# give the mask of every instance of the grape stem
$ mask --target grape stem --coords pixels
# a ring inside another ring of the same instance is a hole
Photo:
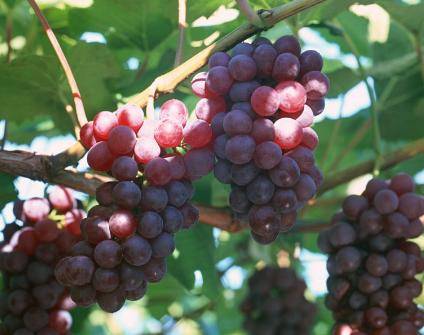
[[[187,0],[178,0],[178,18],[179,32],[178,41],[175,58],[174,67],[176,67],[182,63],[183,57],[184,46],[185,36],[185,30],[187,26],[186,18],[187,8]]]
[[[207,63],[209,56],[218,51],[227,51],[235,45],[265,29],[247,23],[222,38],[201,51],[194,56],[183,63],[179,66],[155,79],[157,86],[157,95],[168,93],[173,91],[177,86],[180,83]],[[265,22],[267,27],[271,27],[282,20],[292,16],[326,0],[294,0],[286,4],[264,11],[259,14],[261,18]],[[130,103],[138,105],[144,108],[147,104],[150,91],[149,87],[144,90],[130,99]]]
[[[50,183],[63,185],[94,196],[96,188],[103,183],[111,180],[111,178],[98,174],[84,173],[77,172],[75,169],[70,169],[57,171],[52,167],[54,156],[43,155],[22,151],[0,151],[0,171],[15,176],[22,176],[34,180],[39,180]],[[237,232],[247,226],[244,222],[235,221],[231,216],[230,211],[225,208],[216,208],[198,205],[200,212],[200,222],[231,232]],[[326,179],[319,192],[320,195],[362,175],[372,172],[374,165],[374,160],[368,160],[343,170],[333,173],[330,177]],[[381,168],[383,170],[388,169],[401,162],[412,158],[419,159],[423,158],[424,154],[424,138],[412,142],[399,149],[387,153],[382,157]],[[312,223],[304,221],[294,230],[299,232],[316,231],[322,228],[324,223]]]
[[[72,96],[74,101],[75,106],[76,122],[75,127],[77,130],[76,135],[79,140],[79,130],[87,121],[84,107],[80,92],[76,81],[70,66],[56,37],[47,20],[41,11],[35,0],[28,0],[28,2],[31,6],[42,25],[49,40],[55,52],[62,67],[68,82],[68,84],[72,92]]]
[[[248,0],[237,0],[237,3],[240,10],[251,24],[257,27],[262,29],[265,28],[265,25],[258,13],[254,11],[250,5]]]

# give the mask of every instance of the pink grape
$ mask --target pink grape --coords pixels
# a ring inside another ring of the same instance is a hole
[[[62,213],[66,212],[70,210],[75,206],[76,202],[72,190],[68,188],[61,186],[54,186],[50,192],[48,196],[48,198],[52,206],[57,210]]]
[[[134,148],[134,156],[136,161],[141,164],[144,164],[157,157],[159,157],[161,150],[158,144],[155,140],[155,139],[144,137],[137,139],[136,144]]]
[[[224,95],[228,93],[233,83],[233,79],[227,67],[221,66],[216,66],[211,69],[208,73],[206,81],[206,89],[215,94],[220,95]]]
[[[109,171],[111,168],[115,157],[108,147],[107,142],[102,141],[95,144],[88,152],[87,157],[87,161],[90,167],[95,170],[100,171]]]
[[[278,110],[280,103],[280,96],[278,92],[272,88],[268,86],[261,86],[256,89],[253,93],[251,97],[251,105],[255,112],[261,116],[270,116],[274,114]]]
[[[136,135],[132,128],[127,126],[123,126],[119,125],[111,130],[109,134],[109,137],[107,141],[108,147],[114,155],[124,155],[128,154],[132,152],[136,143]]]
[[[208,91],[206,88],[205,81],[206,83],[207,72],[200,72],[195,75],[192,79],[191,83],[191,87],[194,94],[201,98],[213,98],[215,95]]]
[[[211,142],[212,138],[212,129],[210,125],[206,121],[200,120],[196,120],[188,124],[187,124],[183,131],[184,138],[184,142],[189,145],[193,148],[200,148],[205,146]]]
[[[212,99],[200,99],[196,105],[195,111],[197,118],[205,121],[211,123],[213,118],[219,113],[226,111],[226,104],[225,100],[221,97],[217,97]]]
[[[118,125],[118,121],[116,116],[112,113],[107,111],[102,111],[96,115],[93,121],[93,129],[95,138],[99,141],[106,140],[108,139],[109,134],[112,129]]]
[[[117,109],[116,113],[119,125],[126,126],[130,127],[136,134],[143,124],[144,116],[143,111],[140,107],[131,104],[127,104]]]
[[[314,150],[317,146],[319,142],[319,139],[317,134],[312,128],[308,127],[302,129],[302,139],[301,144],[306,147],[312,150]]]
[[[308,99],[316,100],[324,97],[327,93],[329,89],[329,81],[328,77],[324,74],[318,71],[312,71],[307,73],[302,77],[301,82],[305,89],[307,94]]]
[[[169,148],[176,147],[180,145],[183,137],[183,130],[182,126],[178,123],[170,119],[164,119],[166,120],[161,120],[155,130],[155,139],[159,146],[163,148]]]
[[[275,142],[284,150],[292,149],[296,147],[301,143],[303,134],[302,129],[299,123],[295,120],[288,118],[281,118],[274,123],[275,135]]]
[[[285,81],[277,85],[275,89],[280,96],[280,109],[285,112],[292,113],[298,112],[298,111],[302,110],[306,101],[306,91],[304,87],[299,83],[295,81]]]
[[[161,157],[156,157],[147,163],[145,167],[144,174],[146,178],[151,184],[156,185],[164,185],[168,183],[171,179],[171,167],[168,161]]]
[[[80,140],[82,144],[86,149],[90,149],[97,142],[94,136],[94,130],[93,121],[90,121],[83,126],[80,131]]]
[[[172,99],[167,101],[161,106],[160,115],[159,113],[160,119],[161,120],[170,119],[176,122],[182,126],[183,127],[185,126],[188,118],[188,112],[187,108],[183,102],[179,100],[175,99]]]
[[[153,139],[155,130],[159,122],[158,120],[146,119],[148,120],[145,120],[137,133],[137,137],[139,138],[143,138],[144,137]]]

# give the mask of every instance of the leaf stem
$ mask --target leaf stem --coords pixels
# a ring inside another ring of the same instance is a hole
[[[264,23],[258,13],[254,11],[250,5],[248,0],[236,0],[239,8],[240,10],[247,19],[252,25],[260,28],[264,28],[265,27]]]
[[[87,121],[84,107],[80,92],[76,81],[70,66],[56,37],[49,24],[47,20],[41,11],[35,0],[27,0],[33,9],[36,15],[41,23],[50,42],[56,54],[63,69],[73,96],[75,107],[76,121],[77,119],[76,129],[82,127]],[[77,138],[79,138],[79,132],[77,132]]]

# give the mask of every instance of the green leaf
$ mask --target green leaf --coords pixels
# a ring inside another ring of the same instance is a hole
[[[213,236],[211,228],[205,225],[198,224],[186,231],[182,231],[176,235],[176,243],[179,256],[176,258],[171,257],[169,261],[169,271],[178,280],[188,289],[192,289],[194,282],[194,271],[199,270],[202,274],[203,282],[202,291],[209,299],[215,300],[219,296],[220,284],[215,266],[215,258],[214,251],[215,249]]]
[[[2,190],[0,194],[0,208],[4,208],[4,205],[17,199],[17,190],[16,190],[13,182],[14,182],[15,177],[7,174],[3,173],[0,172],[0,185],[2,185]]]
[[[424,13],[424,3],[420,3],[413,5],[407,4],[400,1],[394,1],[380,0],[376,2],[389,12],[390,16],[412,32],[420,32],[424,24],[424,19],[423,21]]]
[[[351,69],[347,67],[343,67],[331,72],[326,73],[330,81],[330,88],[329,92],[327,96],[329,98],[335,98],[342,94],[346,92],[355,86],[360,82],[361,82],[361,78]]]

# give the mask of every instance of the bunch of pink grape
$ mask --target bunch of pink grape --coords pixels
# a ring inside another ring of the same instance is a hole
[[[50,193],[48,199],[40,198],[34,198],[24,201],[19,200],[15,203],[14,212],[17,220],[22,221],[23,225],[19,225],[15,222],[6,225],[3,231],[4,238],[0,254],[0,267],[3,279],[3,291],[0,295],[0,334],[15,334],[19,335],[34,334],[44,335],[61,334],[69,334],[73,319],[68,311],[76,305],[70,298],[68,290],[59,283],[54,277],[54,266],[63,257],[68,255],[73,245],[80,239],[79,222],[86,213],[77,208],[77,204],[70,190],[56,185]]]
[[[253,237],[257,242],[266,244],[275,240],[279,233],[288,231],[295,223],[298,210],[315,195],[322,181],[322,174],[315,164],[313,151],[318,144],[318,136],[311,127],[315,115],[322,113],[324,106],[324,98],[329,88],[329,80],[321,71],[323,64],[322,58],[318,52],[311,50],[302,52],[298,40],[292,36],[282,36],[273,45],[267,38],[259,38],[252,43],[241,43],[235,46],[231,56],[224,52],[217,52],[210,57],[208,72],[199,73],[192,79],[192,91],[202,99],[198,103],[195,110],[197,118],[211,124],[214,140],[213,148],[217,160],[214,167],[214,175],[222,183],[231,184],[232,188],[229,198],[230,207],[237,216],[248,217]]]
[[[362,195],[350,195],[343,201],[342,211],[333,217],[331,226],[320,234],[318,244],[321,250],[329,255],[327,267],[330,276],[327,282],[328,292],[326,299],[326,305],[333,313],[336,323],[333,334],[338,335],[363,335],[367,334],[380,335],[416,335],[424,325],[424,312],[413,300],[421,295],[423,284],[415,277],[424,271],[424,260],[419,245],[409,239],[420,237],[424,230],[424,198],[414,192],[415,188],[413,179],[405,174],[398,174],[388,181],[373,179],[368,183]]]
[[[89,151],[87,157],[89,166],[94,170],[108,172],[118,180],[135,180],[139,171],[143,173],[144,179],[153,185],[162,186],[173,180],[196,180],[209,173],[213,168],[213,153],[208,147],[212,139],[212,130],[209,124],[200,120],[188,122],[188,111],[184,103],[176,99],[171,99],[164,103],[161,107],[158,119],[144,119],[143,110],[135,105],[126,105],[113,112],[104,111],[97,114],[93,121],[88,122],[81,130],[81,142]]]
[[[196,135],[198,128],[197,123],[187,123],[188,111],[182,102],[174,99],[168,101],[162,106],[158,120],[143,120],[143,110],[135,106],[128,105],[118,109],[115,113],[101,112],[81,130],[81,141],[87,147],[91,146],[87,156],[89,165],[95,170],[109,172],[117,181],[104,183],[96,190],[96,197],[99,204],[90,210],[87,218],[81,222],[81,229],[84,240],[73,247],[72,255],[62,260],[56,268],[56,276],[60,282],[70,288],[72,298],[79,306],[88,306],[96,302],[104,310],[111,313],[118,311],[127,300],[139,300],[144,296],[148,282],[152,283],[160,281],[167,271],[166,258],[175,250],[174,234],[180,230],[189,228],[198,220],[199,212],[190,202],[194,192],[191,181],[197,179],[210,172],[213,167],[213,152],[205,147],[212,138],[211,128],[209,138],[202,139]]]

